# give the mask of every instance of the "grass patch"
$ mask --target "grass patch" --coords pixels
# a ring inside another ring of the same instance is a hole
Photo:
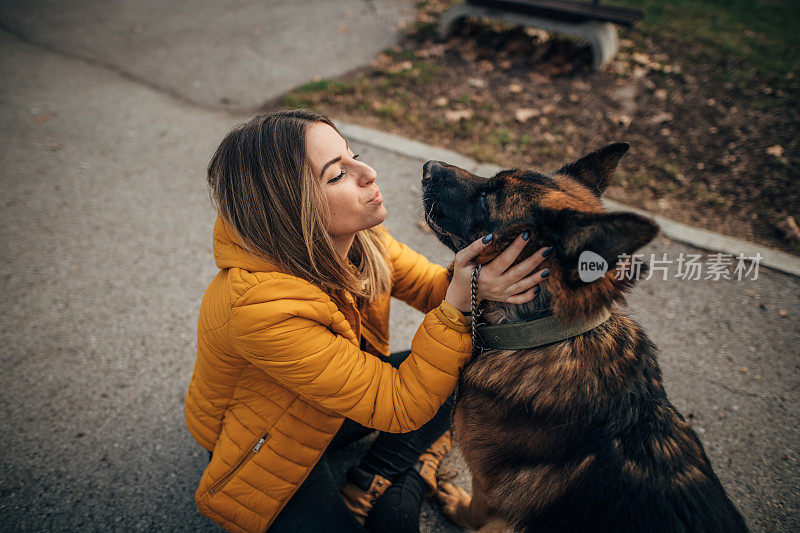
[[[353,84],[347,82],[330,80],[326,79],[322,79],[306,83],[296,88],[293,92],[298,93],[327,92],[333,92],[339,94],[351,91],[353,88]]]
[[[728,75],[735,81],[741,81],[756,74],[774,77],[783,76],[791,72],[796,75],[800,70],[797,57],[800,52],[800,2],[792,0],[614,0],[616,4],[643,10],[644,16],[639,25],[642,31],[658,35],[669,39],[692,43],[701,46],[699,52],[710,59],[723,53],[739,60],[752,72],[729,71]]]

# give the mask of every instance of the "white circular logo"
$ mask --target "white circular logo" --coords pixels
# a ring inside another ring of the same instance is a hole
[[[579,276],[582,281],[588,283],[594,281],[603,277],[608,270],[608,263],[603,257],[591,251],[586,250],[580,254],[578,268]]]

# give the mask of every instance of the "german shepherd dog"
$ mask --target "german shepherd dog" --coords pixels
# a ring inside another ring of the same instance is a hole
[[[631,254],[654,238],[659,228],[646,218],[630,213],[606,213],[600,199],[628,145],[620,142],[595,151],[553,173],[544,174],[529,170],[504,170],[488,180],[442,162],[430,161],[424,165],[422,185],[426,221],[442,243],[456,252],[485,234],[494,233],[493,242],[475,261],[482,264],[491,260],[525,229],[530,231],[529,242],[517,260],[521,260],[544,246],[555,246],[543,263],[551,272],[534,301],[519,305],[488,301],[481,302],[482,322],[494,324],[528,321],[550,315],[566,325],[610,311],[610,318],[592,330],[561,341],[531,349],[491,350],[475,355],[462,371],[454,420],[455,436],[472,475],[472,497],[463,489],[443,482],[438,494],[446,516],[463,527],[495,529],[499,524],[523,531],[728,532],[748,531],[744,520],[725,493],[695,432],[666,397],[654,345],[639,325],[618,308],[636,279],[616,273],[627,265],[620,254]],[[579,277],[579,254],[586,249],[602,256],[611,267],[602,277],[586,284]]]

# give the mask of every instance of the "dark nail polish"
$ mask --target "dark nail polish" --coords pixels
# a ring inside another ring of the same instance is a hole
[[[540,287],[536,286],[538,287],[535,287],[534,291],[534,295],[538,295],[540,291]]]
[[[542,252],[542,257],[547,257],[553,251],[554,247],[552,246],[550,246]]]
[[[528,240],[530,236],[530,232],[526,230],[521,236],[522,240],[526,241]]]
[[[482,242],[485,244],[489,242],[492,238],[492,233],[488,234],[482,238]]]
[[[542,272],[541,276],[543,279],[548,277],[550,273],[549,269],[546,269],[546,270]]]

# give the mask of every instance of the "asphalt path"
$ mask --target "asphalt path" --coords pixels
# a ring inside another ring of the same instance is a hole
[[[231,113],[230,108],[252,108],[301,82],[354,68],[391,42],[393,31],[408,2],[303,2],[274,2],[273,35],[243,38],[243,29],[259,23],[260,2],[203,4],[218,17],[184,3],[115,3],[103,17],[100,2],[85,2],[67,11],[54,3],[4,3],[0,8],[0,169],[0,362],[0,529],[11,530],[215,530],[214,525],[196,513],[192,495],[207,458],[185,429],[182,403],[196,354],[195,328],[201,296],[216,272],[211,253],[212,212],[205,187],[205,165],[226,131],[246,115]],[[683,414],[690,417],[723,484],[756,532],[800,530],[800,487],[797,410],[799,401],[800,279],[761,268],[757,280],[641,280],[629,300],[629,311],[659,347],[667,393]],[[388,212],[386,224],[396,237],[442,265],[452,260],[449,252],[415,224],[421,212],[418,184],[423,161],[360,142],[354,146],[377,169]],[[395,300],[391,318],[392,350],[406,349],[423,316]],[[641,251],[671,258],[705,252],[659,237]],[[456,530],[428,503],[422,519],[422,531]],[[308,14],[335,3],[350,30],[341,29],[336,15],[318,19]],[[341,46],[359,56],[326,70]],[[459,482],[468,487],[468,476],[456,450],[447,460],[460,471]],[[358,456],[358,449],[338,455],[340,473]],[[294,46],[300,37],[320,40],[321,46]],[[262,78],[254,77],[250,52],[258,57]],[[383,25],[370,38],[355,29]],[[134,40],[143,33],[152,48],[139,48]],[[320,60],[329,40],[335,53]],[[298,69],[295,79],[280,69]],[[204,27],[217,31],[208,40]],[[264,47],[281,51],[272,57]]]

